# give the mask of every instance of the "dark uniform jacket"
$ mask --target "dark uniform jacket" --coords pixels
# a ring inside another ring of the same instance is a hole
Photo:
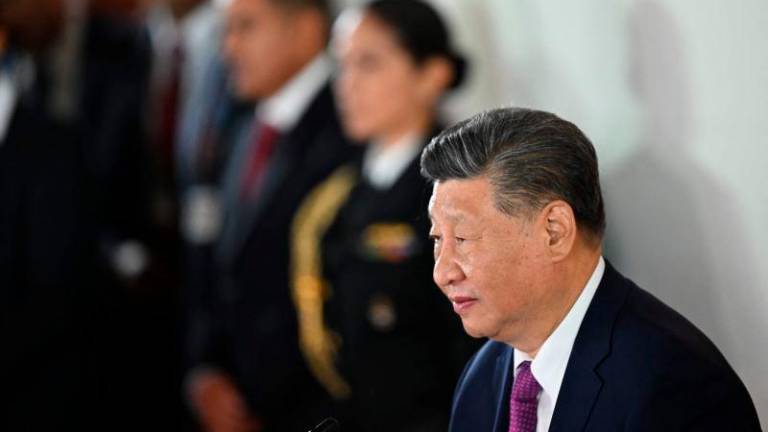
[[[294,276],[296,295],[302,314],[304,348],[315,373],[340,402],[340,419],[343,430],[388,431],[442,431],[446,429],[453,387],[463,364],[476,346],[464,332],[450,305],[432,280],[433,257],[432,244],[428,237],[430,222],[426,211],[431,188],[419,173],[419,161],[417,156],[390,188],[377,189],[360,176],[360,164],[344,167],[317,189],[299,215],[294,241],[295,248],[307,247],[306,238],[313,236],[307,226],[325,225],[328,230],[314,229],[315,238],[320,239],[316,270],[321,271],[322,301],[312,306],[307,303],[308,273]],[[313,329],[324,327],[320,337],[329,348],[321,348],[312,338]],[[312,267],[298,249],[296,271]],[[321,307],[323,322],[309,322]]]

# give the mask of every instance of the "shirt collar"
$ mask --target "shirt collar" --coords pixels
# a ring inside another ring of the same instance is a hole
[[[256,109],[256,115],[259,121],[270,125],[283,132],[291,129],[298,121],[310,103],[330,77],[332,68],[330,59],[324,54],[319,54],[275,94],[261,102]]]
[[[160,4],[150,9],[147,13],[146,21],[152,43],[156,50],[171,50],[180,40],[187,44],[189,43],[185,40],[194,37],[197,29],[207,24],[210,19],[210,15],[218,13],[218,7],[211,3],[202,3],[187,13],[177,21],[173,18],[172,13],[169,6]]]
[[[379,189],[385,189],[391,187],[420,151],[422,146],[422,139],[419,135],[411,134],[403,137],[395,143],[389,145],[385,145],[379,142],[372,143],[366,150],[363,163],[363,175],[370,184]]]
[[[30,83],[25,81],[24,78],[29,78],[34,75],[34,70],[28,58],[20,57],[18,54],[11,52],[9,48],[0,58],[0,148],[5,143],[7,134],[15,109],[20,93],[24,92]]]
[[[564,319],[542,345],[534,359],[527,354],[516,349],[514,351],[514,371],[516,375],[519,364],[525,361],[531,361],[531,371],[536,380],[541,386],[543,391],[552,396],[552,400],[555,401],[559,392],[573,345],[584,317],[604,274],[605,264],[603,257],[601,256],[596,267],[587,283],[576,301]]]
[[[9,128],[13,113],[16,104],[17,94],[11,74],[4,70],[0,69],[0,147],[2,147],[5,142],[6,135]]]

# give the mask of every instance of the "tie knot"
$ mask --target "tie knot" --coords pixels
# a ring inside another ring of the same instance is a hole
[[[530,368],[531,362],[529,361],[523,361],[518,367],[518,372],[513,384],[512,398],[517,401],[524,402],[535,401],[541,389],[541,387],[533,375]]]
[[[261,135],[265,135],[270,138],[274,138],[279,134],[279,130],[274,126],[268,123],[264,122],[259,122],[257,132]]]

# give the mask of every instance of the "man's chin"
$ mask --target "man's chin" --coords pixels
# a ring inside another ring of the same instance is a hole
[[[257,80],[254,80],[253,77],[245,75],[238,71],[232,73],[233,81],[232,79],[234,91],[239,99],[247,101],[255,101],[261,98],[261,89]]]
[[[462,319],[462,324],[465,331],[468,335],[474,338],[482,338],[487,337],[487,332],[484,331],[476,326],[473,326],[472,323],[468,323],[467,320]]]
[[[244,83],[236,82],[233,87],[237,97],[242,100],[247,101],[256,100],[257,98],[251,93],[253,93],[248,85]]]
[[[348,137],[356,141],[362,142],[369,140],[371,135],[367,128],[354,121],[348,120],[344,125],[345,129],[344,130]]]

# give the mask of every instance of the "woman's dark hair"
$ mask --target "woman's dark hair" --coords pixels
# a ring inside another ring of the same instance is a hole
[[[412,57],[418,64],[434,57],[443,57],[449,60],[453,66],[454,76],[450,88],[455,88],[461,85],[466,74],[467,62],[462,56],[453,50],[448,29],[444,21],[433,7],[420,0],[375,0],[364,6],[364,11],[371,14],[388,26],[395,32],[401,45]]]

